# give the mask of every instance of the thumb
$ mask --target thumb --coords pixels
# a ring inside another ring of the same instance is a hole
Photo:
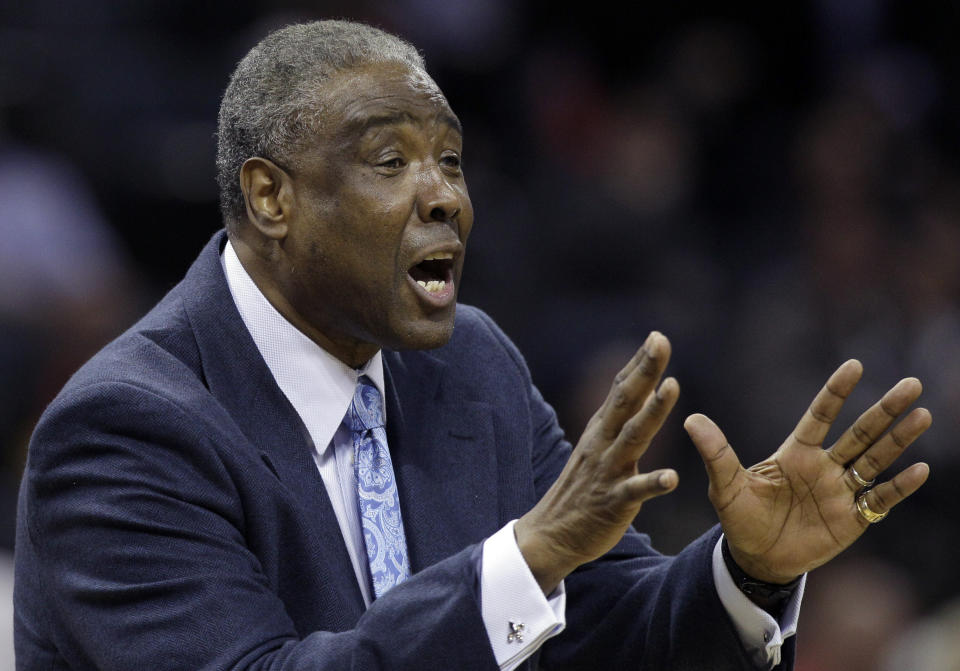
[[[725,486],[731,482],[742,467],[739,460],[723,433],[715,423],[704,415],[700,414],[692,414],[685,420],[684,427],[698,451],[704,463],[711,485],[716,488]]]

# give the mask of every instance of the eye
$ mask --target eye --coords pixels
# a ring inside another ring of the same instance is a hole
[[[406,165],[406,161],[400,156],[391,156],[393,157],[384,158],[376,163],[376,168],[382,172],[395,173],[403,169]]]
[[[443,154],[440,159],[440,163],[442,166],[458,173],[462,168],[462,159],[458,154],[451,152]]]

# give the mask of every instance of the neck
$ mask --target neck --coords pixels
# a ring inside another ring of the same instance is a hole
[[[331,336],[316,327],[296,310],[280,287],[274,269],[274,254],[269,248],[269,243],[262,247],[256,247],[250,244],[240,236],[230,232],[229,237],[240,262],[251,279],[270,304],[291,324],[323,349],[351,368],[358,369],[365,365],[380,349],[378,345],[359,341],[353,338]]]

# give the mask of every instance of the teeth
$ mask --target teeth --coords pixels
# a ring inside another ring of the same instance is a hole
[[[416,282],[422,287],[429,293],[437,293],[443,290],[445,287],[446,282],[443,280],[436,281],[438,280],[425,281],[421,280]]]
[[[450,260],[453,258],[453,254],[444,252],[445,253],[438,253],[427,257],[423,261],[444,260]]]

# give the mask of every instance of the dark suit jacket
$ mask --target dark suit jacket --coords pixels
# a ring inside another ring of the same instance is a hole
[[[454,335],[448,346],[428,352],[385,352],[389,446],[394,460],[414,576],[365,610],[340,531],[312,457],[312,443],[301,421],[275,383],[234,306],[217,256],[226,238],[221,231],[209,243],[183,280],[147,316],[81,368],[43,415],[32,440],[20,498],[16,552],[15,633],[18,669],[497,669],[480,615],[477,567],[481,540],[531,507],[559,473],[570,451],[552,411],[534,388],[520,354],[485,314],[460,305]],[[750,667],[712,585],[709,555],[719,533],[715,528],[673,559],[656,554],[643,535],[631,531],[609,555],[568,577],[567,632],[547,643],[536,662],[544,668],[740,669]]]

